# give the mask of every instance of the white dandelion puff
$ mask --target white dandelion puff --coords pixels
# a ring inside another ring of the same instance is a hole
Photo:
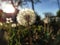
[[[31,9],[29,9],[25,8],[27,9],[23,9],[20,11],[19,12],[17,15],[17,21],[20,25],[27,26],[29,22],[29,25],[32,25],[35,21],[36,20],[36,16],[33,10]]]

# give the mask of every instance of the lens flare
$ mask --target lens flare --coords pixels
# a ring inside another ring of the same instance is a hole
[[[15,11],[15,9],[12,4],[3,4],[2,10],[4,11],[2,12],[9,13],[14,13]]]

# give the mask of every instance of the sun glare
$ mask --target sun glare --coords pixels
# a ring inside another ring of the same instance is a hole
[[[15,11],[15,9],[12,4],[4,4],[6,5],[2,5],[4,6],[2,10],[4,11],[2,12],[9,13],[14,13]]]

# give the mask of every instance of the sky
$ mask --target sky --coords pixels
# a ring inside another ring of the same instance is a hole
[[[37,8],[34,9],[38,9],[35,11],[39,11],[38,12],[43,19],[44,17],[44,13],[46,12],[50,12],[54,14],[55,15],[56,15],[56,11],[57,12],[59,8],[58,7],[57,0],[41,0],[42,2],[41,3],[37,5],[36,3],[35,7]],[[38,7],[38,5],[39,5],[39,6]]]
[[[56,15],[56,13],[58,10],[59,9],[58,6],[57,0],[40,0],[41,2],[42,3],[38,3],[34,5],[35,7],[35,12],[37,12],[43,19],[44,17],[44,13],[49,12],[54,13],[52,14]],[[25,8],[31,8],[31,3],[29,2],[28,1],[27,5],[23,6]]]
[[[39,3],[35,4],[35,10],[43,19],[44,17],[44,13],[49,12],[54,13],[52,14],[56,15],[56,13],[58,10],[59,9],[58,6],[57,0],[41,0],[41,3]],[[29,7],[30,9],[31,5],[30,3],[29,6],[26,7]]]

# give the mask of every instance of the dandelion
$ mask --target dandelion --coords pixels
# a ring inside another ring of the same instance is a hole
[[[0,22],[0,26],[4,25],[2,24],[4,23]]]
[[[35,22],[36,17],[34,11],[30,9],[25,8],[27,9],[23,9],[20,11],[19,12],[17,15],[17,21],[20,25],[27,26],[28,24],[31,25]]]
[[[12,21],[13,23],[12,18],[6,18],[6,23],[11,23]]]
[[[14,23],[10,26],[12,27],[16,27],[16,24]]]

